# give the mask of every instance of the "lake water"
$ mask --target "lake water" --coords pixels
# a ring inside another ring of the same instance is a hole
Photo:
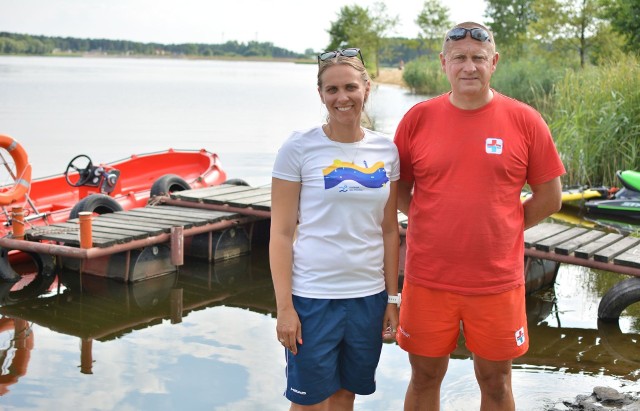
[[[68,272],[37,290],[40,298],[0,306],[0,409],[9,410],[79,409],[83,410],[284,410],[289,406],[281,395],[284,388],[284,355],[275,338],[275,307],[266,250],[256,249],[251,255],[212,266],[189,261],[177,275],[128,286],[86,276],[82,284]],[[255,186],[268,185],[275,152],[291,131],[320,124],[326,115],[314,85],[316,66],[297,64],[155,59],[0,57],[0,133],[17,138],[29,153],[35,177],[63,172],[72,156],[86,153],[96,162],[111,162],[134,154],[174,148],[185,149],[205,148],[219,154],[229,178],[241,178]],[[528,298],[531,350],[513,366],[514,391],[518,410],[540,410],[580,394],[590,394],[594,386],[601,385],[638,393],[640,316],[635,304],[614,327],[597,323],[597,307],[602,294],[621,277],[577,267],[561,266],[555,287]],[[384,346],[377,377],[379,390],[373,395],[357,398],[356,410],[400,410],[410,373],[407,355],[392,343]],[[479,409],[479,394],[469,353],[462,348],[454,353],[442,390],[442,410]],[[373,93],[367,108],[379,130],[392,134],[404,111],[421,99],[393,86],[378,86]],[[175,292],[180,292],[183,311],[176,312]]]

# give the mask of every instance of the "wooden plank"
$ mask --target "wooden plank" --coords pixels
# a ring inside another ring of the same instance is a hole
[[[119,224],[126,224],[142,228],[146,228],[149,230],[161,230],[167,233],[171,231],[172,224],[163,224],[154,219],[146,217],[134,216],[130,216],[123,214],[116,215],[112,213],[100,215],[100,221],[112,221]]]
[[[640,247],[634,247],[626,251],[615,257],[614,258],[614,264],[637,268],[640,268]]]
[[[79,225],[74,223],[65,222],[43,227],[41,227],[40,231],[43,235],[54,236],[58,233],[62,233],[62,235],[72,235],[79,236]],[[95,230],[92,230],[92,237],[96,238],[107,239],[112,239],[118,241],[125,240],[126,235],[118,234],[110,232],[106,232],[99,229]],[[36,237],[37,233],[32,233],[32,236]]]
[[[161,219],[156,216],[147,215],[121,214],[122,215],[110,217],[117,221],[130,221],[137,224],[150,224],[154,226],[161,227],[166,232],[171,231],[171,227],[178,225],[182,225],[186,228],[194,227],[192,223],[178,223],[174,221],[163,219]]]
[[[525,247],[533,247],[539,241],[557,234],[561,232],[569,229],[570,227],[562,225],[550,223],[541,223],[524,231],[524,235],[525,243]]]
[[[253,196],[240,198],[236,200],[231,200],[227,202],[230,206],[237,207],[250,207],[257,203],[261,203],[262,202],[271,200],[271,194],[259,194]]]
[[[150,233],[147,231],[132,230],[127,228],[119,227],[111,227],[97,224],[93,224],[92,229],[93,235],[100,234],[108,234],[119,235],[129,237],[133,240],[136,240],[149,237]]]
[[[210,215],[202,216],[202,212],[196,209],[187,207],[183,207],[182,210],[174,210],[162,207],[154,206],[152,207],[145,207],[137,208],[121,212],[127,214],[131,213],[141,215],[147,215],[147,214],[164,216],[169,217],[183,217],[190,220],[202,220],[206,219],[210,217]]]
[[[198,208],[183,207],[179,206],[171,205],[166,205],[162,204],[164,205],[154,206],[157,208],[180,211],[189,210],[189,213],[193,215],[201,215],[208,218],[216,218],[227,219],[234,218],[239,215],[236,213],[223,211],[202,209]]]
[[[203,198],[202,202],[206,204],[227,205],[232,207],[243,208],[251,207],[264,209],[262,203],[271,201],[271,195],[259,194],[255,196],[244,197],[233,200],[221,202],[219,198]]]
[[[593,242],[580,247],[574,251],[574,255],[579,258],[589,259],[598,251],[618,241],[624,237],[622,234],[609,233]]]
[[[595,230],[591,230],[577,237],[571,239],[563,243],[557,245],[554,250],[558,254],[565,255],[569,255],[578,248],[588,244],[593,241],[597,240],[599,238],[603,237],[607,233],[600,231]]]
[[[242,199],[258,196],[265,195],[270,195],[271,192],[270,189],[260,188],[253,188],[255,189],[243,191],[229,193],[210,195],[202,198],[203,203],[205,200],[210,203],[226,203],[230,201],[242,202]]]
[[[130,218],[135,217],[152,221],[162,225],[171,226],[181,225],[185,228],[190,228],[196,225],[193,220],[179,217],[171,216],[166,216],[154,215],[150,213],[146,213],[142,211],[131,210],[126,212],[126,217]],[[201,224],[200,225],[207,223],[200,220]],[[123,212],[114,213],[114,214],[123,213]]]
[[[108,228],[129,230],[135,233],[146,233],[147,236],[158,235],[164,232],[164,227],[158,228],[145,227],[140,225],[130,224],[129,222],[123,221],[103,219],[97,220],[97,219],[93,221],[93,227],[103,227]]]
[[[616,256],[640,243],[640,238],[626,237],[615,243],[610,245],[605,248],[598,251],[594,254],[594,260],[602,262],[608,262]]]
[[[255,188],[248,186],[223,185],[222,185],[205,188],[181,191],[170,194],[170,198],[198,202],[201,198],[211,196],[254,190]]]
[[[148,230],[137,230],[125,225],[116,225],[102,222],[97,219],[92,221],[92,230],[93,236],[105,234],[112,236],[127,236],[133,239],[139,239],[148,237],[149,235]],[[67,222],[55,225],[58,227],[69,227],[69,229],[74,229],[77,233],[79,230],[79,224]]]
[[[67,245],[72,245],[79,246],[79,236],[76,234],[49,234],[43,233],[42,235],[34,236],[29,236],[28,239],[39,240],[46,240],[53,241],[66,244]],[[93,241],[92,246],[102,248],[111,246],[117,244],[117,240],[113,239],[104,238],[100,236],[92,236]]]
[[[155,215],[159,215],[163,217],[178,217],[186,219],[196,222],[211,223],[220,221],[234,215],[228,212],[225,216],[220,213],[207,213],[205,209],[204,213],[196,209],[184,207],[178,210],[161,207],[148,207],[143,209],[136,209],[136,211],[141,211],[145,213],[149,213]]]
[[[552,236],[544,239],[535,244],[536,249],[549,252],[554,250],[557,245],[574,238],[586,232],[588,229],[579,227],[574,227],[569,229]]]
[[[122,212],[118,212],[128,215],[147,216],[162,219],[169,221],[196,223],[196,225],[204,225],[207,221],[200,217],[189,215],[186,210],[182,213],[178,213],[168,210],[162,210],[155,207],[138,208]]]

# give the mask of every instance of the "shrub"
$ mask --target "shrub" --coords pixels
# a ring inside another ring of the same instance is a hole
[[[440,62],[437,57],[429,56],[424,56],[407,63],[404,68],[403,77],[404,81],[413,93],[425,95],[438,95],[448,91],[450,87],[445,75],[442,71],[440,66]]]

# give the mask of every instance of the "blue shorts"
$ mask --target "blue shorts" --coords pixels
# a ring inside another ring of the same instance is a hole
[[[378,294],[366,297],[346,299],[318,299],[293,296],[293,302],[302,326],[302,345],[298,345],[298,354],[294,355],[285,349],[287,362],[286,373],[287,379],[286,398],[294,403],[302,405],[312,405],[323,401],[342,388],[354,393],[362,395],[372,394],[376,390],[375,374],[382,348],[382,332],[384,315],[387,305],[387,293],[384,291]]]

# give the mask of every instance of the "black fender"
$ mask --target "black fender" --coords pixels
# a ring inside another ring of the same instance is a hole
[[[88,211],[97,214],[105,214],[119,211],[123,211],[123,207],[113,198],[103,194],[92,194],[79,201],[72,209],[69,216],[69,219],[74,219],[79,217],[79,212]]]
[[[36,297],[47,291],[56,277],[56,265],[54,256],[45,254],[23,251],[22,252],[30,257],[37,271],[35,276],[32,281],[17,290],[12,289],[16,281],[9,282],[5,281],[0,285],[0,305],[7,305],[23,299]],[[8,257],[2,257],[0,261],[3,271],[7,268],[17,275],[19,280],[22,277],[14,271],[9,262]],[[8,254],[8,250],[0,247],[0,253],[4,254]]]
[[[153,183],[150,190],[150,197],[166,195],[170,194],[172,192],[182,191],[191,189],[189,183],[179,176],[174,174],[167,174],[162,176]]]
[[[8,283],[15,283],[21,278],[19,274],[12,268],[9,262],[8,256],[9,250],[4,248],[5,247],[0,247],[0,281]]]
[[[240,186],[249,186],[249,184],[245,181],[241,179],[228,179],[230,180],[226,180],[223,184],[233,185]]]
[[[598,309],[598,319],[606,321],[617,321],[625,308],[632,304],[640,301],[640,277],[632,277],[619,282],[609,289],[601,300]]]

